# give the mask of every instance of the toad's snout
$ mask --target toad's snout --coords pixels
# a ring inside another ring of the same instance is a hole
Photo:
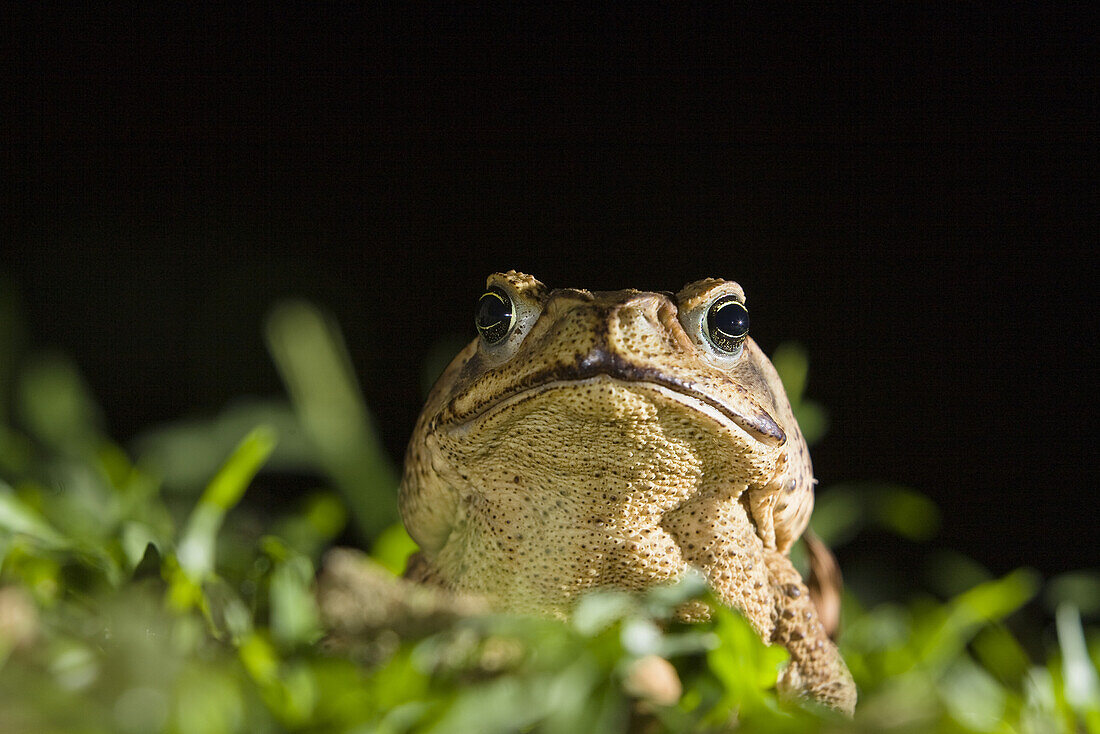
[[[559,338],[570,331],[575,323],[587,324],[582,341],[562,339],[561,355],[572,354],[547,374],[544,382],[579,381],[604,376],[627,382],[654,384],[698,401],[715,410],[765,445],[778,446],[786,442],[785,432],[770,413],[740,387],[719,392],[703,381],[684,376],[705,372],[701,355],[685,370],[684,361],[698,351],[678,321],[676,305],[664,294],[630,291],[609,293],[566,292],[555,296],[548,305],[548,312],[554,316]]]

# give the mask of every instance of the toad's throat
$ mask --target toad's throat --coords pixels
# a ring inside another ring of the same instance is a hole
[[[475,420],[517,402],[552,389],[558,389],[604,381],[633,384],[650,389],[697,412],[710,415],[721,423],[733,424],[761,443],[772,447],[783,445],[786,439],[785,433],[771,415],[754,401],[742,387],[736,385],[734,399],[720,399],[697,384],[652,368],[632,364],[620,358],[609,358],[598,353],[566,366],[537,372],[521,380],[492,399],[476,405],[465,411],[457,411],[453,402],[441,417],[452,431],[462,432]]]

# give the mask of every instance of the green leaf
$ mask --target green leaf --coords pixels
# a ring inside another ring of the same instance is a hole
[[[142,466],[148,467],[161,478],[166,488],[175,492],[196,493],[200,491],[238,443],[241,436],[257,425],[269,425],[280,439],[265,466],[272,470],[307,471],[317,465],[316,451],[286,398],[261,399],[236,400],[213,418],[184,420],[157,427],[142,434],[135,441],[136,453]]]
[[[748,622],[742,615],[719,604],[714,604],[715,625],[714,630],[721,644],[706,654],[710,669],[726,688],[728,705],[737,708],[760,709],[769,707],[766,691],[775,687],[781,666],[790,657],[783,647],[765,645]]]
[[[272,529],[274,534],[279,536],[290,546],[304,555],[315,558],[340,534],[347,524],[347,511],[339,496],[327,489],[310,493],[304,497],[296,512],[285,516],[275,523]]]
[[[216,537],[227,512],[238,503],[251,481],[273,449],[276,439],[272,429],[260,425],[246,436],[210,483],[192,512],[179,543],[178,556],[181,568],[194,580],[201,580],[213,572],[216,541]]]
[[[29,360],[19,375],[16,398],[20,417],[30,433],[52,449],[68,453],[92,450],[100,432],[101,415],[98,407],[75,365],[61,354],[43,354]]]
[[[793,413],[801,431],[808,445],[812,447],[826,434],[829,426],[829,418],[828,413],[822,405],[814,401],[804,400],[792,407]]]
[[[1003,624],[991,624],[976,635],[972,644],[977,658],[985,667],[1000,680],[1008,685],[1019,686],[1027,675],[1031,662],[1026,651]]]
[[[123,527],[120,540],[127,564],[128,570],[132,570],[142,561],[149,546],[156,548],[158,552],[162,552],[162,543],[156,532],[148,525],[138,522],[126,522]]]
[[[478,732],[482,734],[505,734],[526,729],[544,718],[564,697],[567,702],[587,693],[589,689],[583,678],[568,671],[556,679],[526,680],[509,677],[504,677],[479,685],[472,685],[462,690],[436,725],[427,730],[433,734],[447,734],[461,732]]]
[[[295,553],[287,559],[277,563],[270,580],[271,628],[272,637],[276,642],[289,646],[311,643],[319,638],[322,633],[317,605],[312,590],[314,570],[308,558]]]
[[[930,553],[926,563],[926,576],[931,589],[946,597],[953,597],[981,584],[992,580],[993,576],[990,572],[975,560],[958,552],[949,550],[939,550]]]
[[[29,473],[34,455],[33,447],[30,440],[25,436],[0,423],[0,471],[10,476],[21,476]]]
[[[1033,570],[1020,569],[1001,578],[981,584],[961,594],[946,605],[939,620],[921,634],[920,659],[933,670],[941,670],[960,655],[965,646],[982,627],[991,622],[1000,621],[1021,607],[1038,593],[1039,577]]]
[[[169,729],[183,734],[217,734],[258,729],[254,722],[247,726],[245,699],[240,680],[224,666],[196,662],[182,673],[175,687],[175,699],[172,709],[174,721]]]
[[[313,305],[303,301],[287,301],[275,307],[267,322],[268,346],[303,427],[315,446],[322,469],[331,477],[351,509],[356,524],[366,537],[373,538],[397,519],[396,504],[397,474],[378,438],[369,412],[364,404],[340,331],[334,321]]]
[[[971,729],[981,732],[995,731],[1002,719],[1007,701],[1007,697],[1003,688],[984,670],[965,657],[959,657],[951,666],[940,682],[939,693],[948,710],[955,719]]]
[[[874,482],[846,482],[828,486],[817,494],[812,522],[814,530],[830,548],[842,545],[868,526],[878,527],[913,541],[923,541],[932,538],[939,528],[939,511],[935,504],[922,494],[910,488],[895,484]]]
[[[771,361],[780,377],[789,400],[793,405],[801,402],[807,380],[808,370],[808,355],[806,350],[802,345],[795,342],[784,342],[777,346],[771,357]]]
[[[690,568],[674,583],[657,585],[646,591],[644,595],[645,609],[650,616],[658,618],[666,618],[674,615],[677,608],[688,601],[703,597],[708,589],[706,578],[700,571],[694,568]]]
[[[939,511],[935,504],[925,496],[909,488],[897,485],[881,485],[875,493],[876,502],[872,506],[875,512],[875,518],[880,526],[893,531],[899,536],[913,540],[928,540],[939,528]]]
[[[1056,612],[1056,627],[1063,658],[1062,665],[1066,701],[1079,716],[1087,721],[1100,715],[1100,676],[1088,653],[1080,617],[1078,610],[1070,604],[1062,604]]]
[[[401,576],[405,571],[409,557],[418,550],[418,546],[408,534],[402,523],[395,523],[381,533],[373,545],[371,551],[372,558],[396,576]]]
[[[853,487],[845,485],[833,485],[817,491],[811,522],[812,529],[827,546],[834,548],[841,546],[856,536],[865,524],[864,507],[859,495]]]
[[[262,425],[253,429],[241,442],[217,474],[213,478],[200,500],[200,504],[215,507],[224,513],[237,504],[255,475],[273,450],[276,442],[276,435],[270,427]]]
[[[72,547],[71,541],[57,531],[43,518],[20,501],[6,484],[0,481],[0,531],[25,535],[49,548],[63,549]]]
[[[1055,610],[1064,604],[1072,604],[1085,616],[1100,616],[1100,570],[1080,570],[1062,574],[1051,580],[1044,595],[1044,600],[1048,609]]]
[[[572,626],[583,636],[592,637],[608,629],[616,623],[638,612],[638,599],[628,592],[611,589],[604,589],[590,592],[583,595],[577,604],[570,619]]]

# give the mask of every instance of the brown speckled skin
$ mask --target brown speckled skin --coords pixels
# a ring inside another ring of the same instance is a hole
[[[594,587],[637,589],[677,579],[690,565],[701,569],[723,601],[743,611],[764,640],[785,645],[792,655],[780,687],[851,713],[857,693],[846,666],[818,619],[807,589],[786,554],[805,528],[813,505],[812,469],[806,447],[774,367],[750,338],[735,358],[717,353],[703,337],[700,324],[710,303],[722,295],[744,296],[737,283],[710,279],[690,284],[674,296],[629,290],[601,293],[569,289],[549,290],[531,276],[511,272],[490,276],[488,283],[505,289],[517,305],[514,331],[498,346],[477,338],[450,363],[431,393],[410,442],[401,490],[401,510],[406,526],[422,550],[409,570],[414,578],[488,596],[505,609],[565,616],[579,593]],[[687,615],[704,616],[705,609],[686,610]]]

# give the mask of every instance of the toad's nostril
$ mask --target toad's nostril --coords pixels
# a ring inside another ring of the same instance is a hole
[[[657,293],[637,293],[614,305],[609,309],[608,314],[609,321],[616,322],[625,327],[633,325],[640,326],[647,325],[657,327],[661,326],[660,313],[662,305],[668,303],[667,299]]]
[[[635,293],[611,307],[606,318],[607,329],[612,348],[623,352],[624,356],[648,359],[660,354],[689,351],[693,352],[695,348],[679,323],[677,306],[666,296],[658,293]]]

